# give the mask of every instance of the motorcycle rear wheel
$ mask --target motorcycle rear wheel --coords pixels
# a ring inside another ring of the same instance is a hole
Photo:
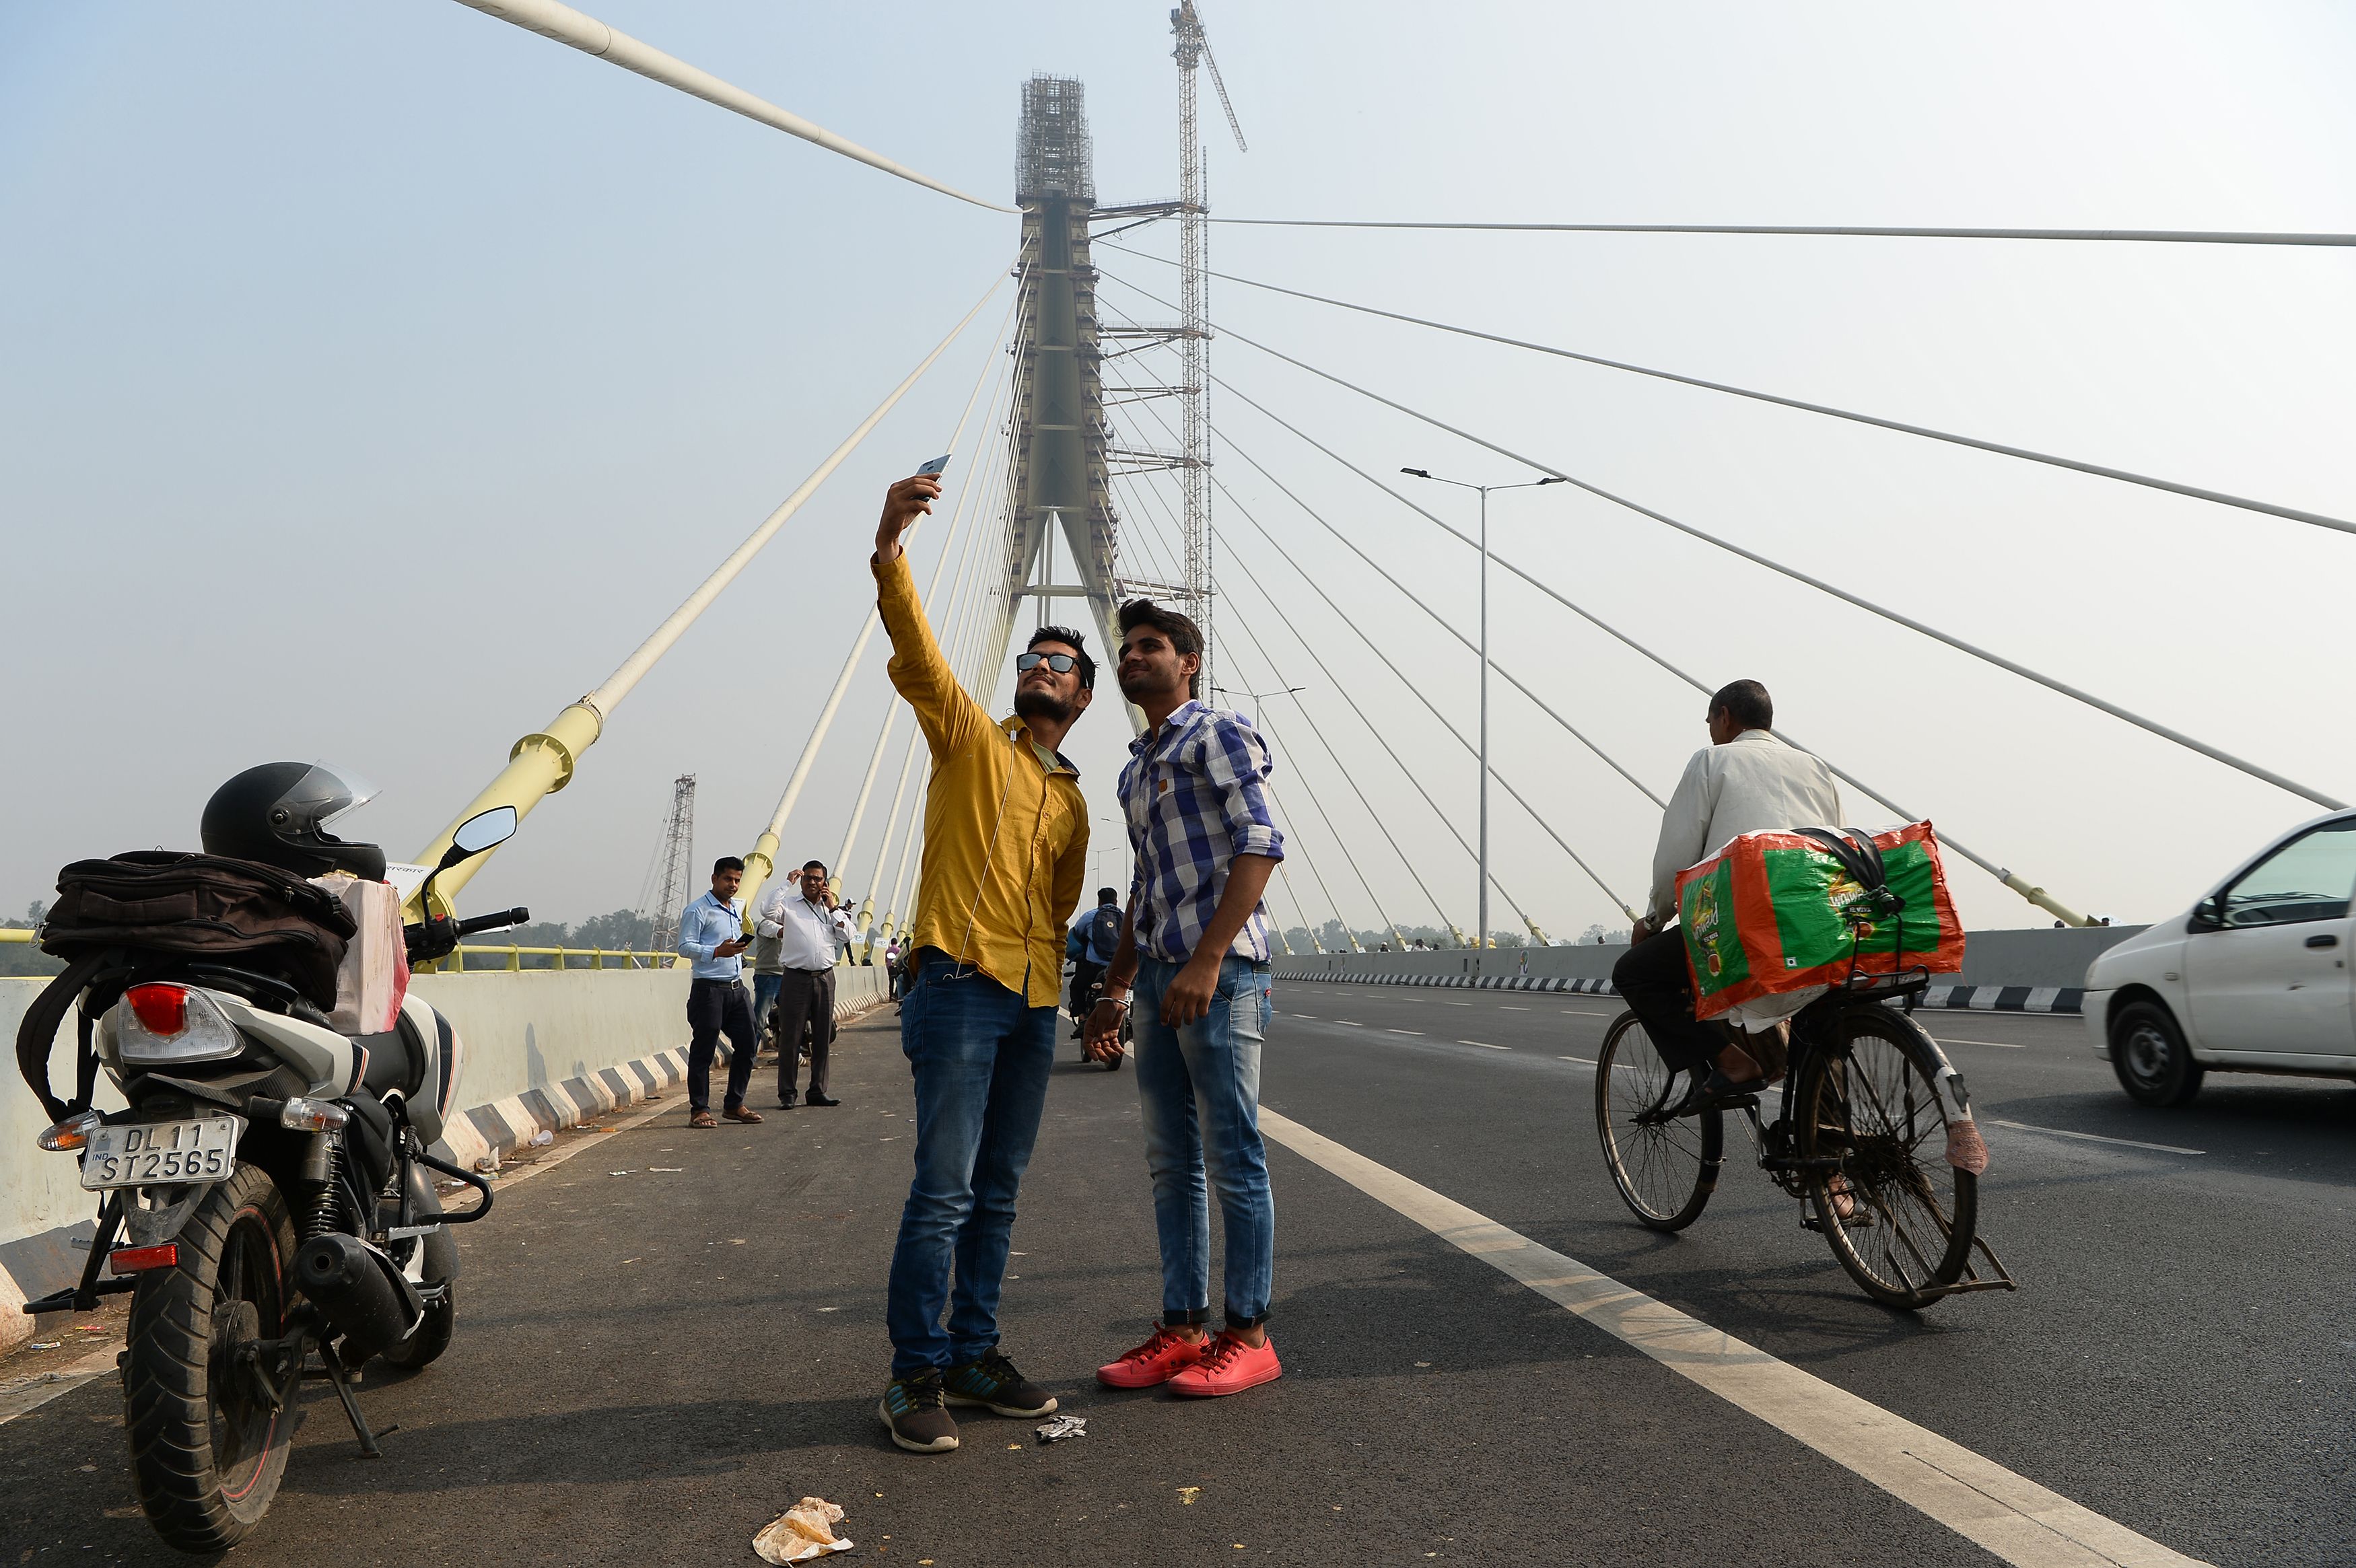
[[[236,1544],[266,1513],[282,1479],[296,1415],[294,1390],[278,1409],[269,1403],[258,1368],[236,1356],[241,1342],[282,1336],[294,1289],[290,1275],[295,1235],[284,1198],[263,1170],[241,1163],[231,1177],[204,1196],[177,1237],[177,1264],[143,1275],[133,1294],[123,1381],[134,1490],[153,1528],[168,1545],[190,1553],[215,1553]]]

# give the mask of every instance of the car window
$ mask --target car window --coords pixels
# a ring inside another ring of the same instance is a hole
[[[2356,817],[2325,824],[2276,850],[2224,891],[2222,913],[2226,926],[2243,927],[2335,919],[2349,913],[2351,890],[2356,890]]]

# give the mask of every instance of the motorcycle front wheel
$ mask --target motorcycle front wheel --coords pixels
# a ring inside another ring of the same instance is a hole
[[[143,1275],[133,1294],[123,1381],[134,1490],[153,1528],[169,1546],[192,1553],[215,1553],[236,1544],[266,1513],[283,1477],[295,1415],[293,1390],[283,1404],[273,1405],[263,1369],[240,1347],[283,1335],[294,1289],[290,1277],[295,1234],[284,1197],[263,1170],[241,1163],[231,1177],[203,1197],[178,1234],[177,1264]]]

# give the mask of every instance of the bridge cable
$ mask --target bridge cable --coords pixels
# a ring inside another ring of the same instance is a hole
[[[979,592],[969,592],[977,545],[984,531],[980,519],[992,476],[1007,445],[1002,440],[987,447],[969,490],[975,498],[973,526],[965,530],[965,544],[948,599],[938,616],[945,634],[938,638],[962,687],[971,684],[959,670],[965,645],[971,640],[970,625],[978,619]],[[924,808],[932,783],[931,760],[927,752],[925,784],[913,804],[898,864],[892,872],[890,896],[883,926],[893,931],[904,930],[912,923],[902,916],[913,913],[905,901],[911,868],[919,866]],[[901,794],[905,794],[922,733],[919,726],[912,729],[902,767]],[[889,853],[892,819],[887,817],[885,846],[877,859],[877,878],[882,880],[884,863]],[[1011,368],[1000,389],[1010,397],[1018,369]],[[993,395],[992,413],[1003,404]],[[895,794],[894,817],[897,816],[900,795]]]
[[[1492,550],[1489,559],[1696,690],[1709,695],[1717,689]],[[1222,381],[1223,389],[1362,479],[1461,539],[1465,536],[1416,502],[1233,387]],[[2045,892],[1943,833],[1940,840],[2024,899],[2076,926],[2091,922],[2051,899]],[[1904,820],[1923,820],[1922,815],[1901,806],[1820,754],[1813,752],[1837,777]],[[1777,736],[1798,750],[1809,751],[1787,731],[1778,727]]]
[[[457,0],[461,4],[701,99],[881,171],[994,212],[1012,213],[1019,210],[979,198],[879,155],[555,0]]]
[[[2099,464],[1780,395],[1387,310],[1213,271],[1208,275],[1266,292],[1493,343],[2053,466],[2355,535],[2356,522]],[[1107,248],[1156,261],[1162,259],[1119,246]]]
[[[1287,621],[1287,624],[1291,627],[1296,639],[1338,693],[1365,725],[1376,742],[1434,812],[1443,826],[1454,837],[1465,853],[1478,862],[1479,858],[1471,845],[1467,842],[1451,816],[1431,796],[1414,770],[1408,767],[1390,745],[1387,739],[1381,731],[1356,703],[1346,688],[1325,663],[1311,643],[1300,634],[1299,629]],[[1303,573],[1311,587],[1319,593],[1352,630],[1356,635],[1360,636],[1385,664],[1408,688],[1430,709],[1469,752],[1477,758],[1479,754],[1477,748],[1458,731],[1445,715],[1416,688],[1379,648],[1359,630],[1355,624],[1323,592],[1312,580]],[[1491,879],[1492,884],[1527,927],[1537,933],[1540,929],[1505,887],[1502,880],[1493,875]],[[1212,478],[1212,484],[1262,533],[1264,537],[1269,537],[1265,528],[1258,521],[1226,485],[1214,475]],[[1428,888],[1424,886],[1419,874],[1417,880],[1440,913],[1442,923],[1456,936],[1460,945],[1471,945],[1463,941],[1461,929],[1449,920],[1436,898],[1432,897]],[[1238,565],[1272,609],[1277,609],[1277,601],[1248,566],[1237,558]],[[1492,774],[1519,802],[1527,809],[1526,804],[1493,768]],[[1394,840],[1390,847],[1398,854],[1403,863],[1408,864],[1412,874],[1414,869],[1411,861],[1408,861],[1404,853]],[[1223,549],[1226,548],[1225,533],[1214,524],[1213,530]],[[1156,412],[1154,416],[1166,433],[1176,434],[1169,429],[1168,421]],[[1318,734],[1319,742],[1325,745],[1330,756],[1333,751],[1320,731]],[[1163,517],[1174,526],[1176,520],[1170,515],[1166,503],[1163,507]],[[1141,529],[1138,537],[1151,544],[1152,536]],[[1606,885],[1603,890],[1617,904],[1622,902]],[[1572,859],[1585,869],[1585,863],[1573,852]],[[1281,610],[1278,608],[1279,620],[1285,620]],[[1280,686],[1287,684],[1280,675],[1278,682]],[[1351,777],[1353,787],[1356,787],[1355,778]],[[1119,382],[1124,389],[1129,389],[1124,382]],[[1272,659],[1269,659],[1270,668],[1274,668]],[[1311,719],[1312,727],[1315,730],[1314,720]],[[1540,825],[1543,828],[1546,825],[1541,818]],[[1632,921],[1636,917],[1631,912],[1630,917]],[[1387,828],[1384,828],[1385,834],[1388,837]],[[1295,562],[1296,572],[1301,570]],[[1362,791],[1360,796],[1363,802],[1365,798]],[[1340,766],[1339,760],[1336,756],[1336,765]],[[1274,541],[1271,536],[1269,541],[1272,546]],[[1268,657],[1263,648],[1263,658]],[[1351,776],[1344,769],[1345,777]],[[1225,439],[1224,433],[1220,432],[1221,439]],[[1309,718],[1304,709],[1304,718]],[[1380,819],[1378,816],[1377,823],[1380,827]],[[1157,493],[1155,499],[1160,499]],[[1138,514],[1141,519],[1141,512]],[[1590,876],[1594,874],[1590,870]]]
[[[521,816],[571,781],[581,753],[601,738],[606,720],[624,699],[798,509],[957,340],[1004,281],[1001,276],[937,346],[703,582],[597,688],[561,711],[543,732],[526,736],[514,746],[506,767],[417,857],[419,863],[435,864],[450,845],[457,826],[482,810],[511,805]],[[492,858],[486,852],[441,874],[434,895],[443,912],[451,909],[456,894]]]
[[[1433,895],[1411,859],[1398,842],[1382,817],[1366,796],[1353,771],[1344,764],[1307,708],[1295,694],[1294,705],[1320,744],[1374,822],[1401,865],[1405,866],[1438,916],[1442,929],[1455,929],[1437,898]],[[1260,639],[1237,609],[1236,621],[1267,666],[1280,691],[1289,684]],[[1404,932],[1393,925],[1393,933],[1404,949],[1407,942]]]
[[[1817,578],[1614,493],[1333,375],[1224,327],[1224,335],[1375,401],[1543,474],[1553,475],[1590,494],[1659,523],[2031,681],[2331,810],[2343,809],[2345,803],[2150,720]],[[1215,384],[1232,391],[1231,384],[1215,376]]]
[[[1285,553],[1268,531],[1224,483],[1214,475],[1212,483],[1253,525],[1268,540],[1271,547],[1276,548],[1303,578],[1312,589],[1318,593],[1353,632],[1360,637],[1376,656],[1401,681],[1433,714],[1467,752],[1477,758],[1479,754],[1478,748],[1457,730],[1454,725],[1398,667],[1380,648],[1358,628],[1355,623],[1323,590],[1289,554]],[[1345,536],[1342,534],[1291,491],[1279,481],[1247,453],[1235,443],[1223,429],[1214,426],[1213,432],[1247,462],[1250,464],[1304,511],[1338,538],[1356,553],[1373,569],[1414,603],[1429,615],[1470,648],[1476,646],[1440,615],[1381,567],[1367,557]],[[1638,918],[1634,912],[1631,910],[1623,899],[1612,889],[1577,851],[1570,847],[1547,818],[1538,813],[1503,775],[1493,766],[1490,773],[1530,816],[1535,822],[1554,839],[1564,851],[1601,891],[1625,913],[1632,922]],[[1493,660],[1492,668],[1523,693],[1576,738],[1585,744],[1634,786],[1656,805],[1665,809],[1665,804],[1638,780],[1630,774],[1612,759],[1601,752],[1580,731],[1533,693],[1528,688]],[[1534,932],[1538,929],[1521,907],[1505,890],[1501,881],[1493,876],[1492,883],[1526,924],[1530,925]],[[1452,820],[1431,801],[1429,794],[1425,793],[1426,803],[1432,804],[1435,812],[1440,815],[1443,822],[1469,854],[1472,853],[1471,847],[1465,843],[1461,833],[1456,829]],[[1401,767],[1420,792],[1422,787],[1413,772],[1401,763]],[[1166,421],[1162,420],[1158,412],[1154,416],[1162,425],[1165,432],[1171,433]],[[1389,752],[1387,742],[1384,741],[1377,731],[1376,739],[1384,744],[1386,752]],[[1390,753],[1395,763],[1398,761],[1395,752]],[[1347,692],[1344,690],[1344,700],[1350,700]],[[1308,644],[1302,639],[1303,649],[1308,649]],[[1312,658],[1317,656],[1312,650],[1309,650]],[[1327,670],[1328,678],[1333,679],[1332,673]],[[1258,587],[1258,579],[1254,577],[1254,584]],[[1341,689],[1340,683],[1335,681],[1336,688]],[[1323,669],[1323,661],[1319,660],[1320,667]],[[1250,575],[1249,569],[1246,567],[1247,575]],[[1352,706],[1355,711],[1355,703],[1352,700]],[[1166,506],[1163,514],[1168,515]],[[1365,717],[1362,711],[1359,717]],[[1270,603],[1275,603],[1271,597]],[[1261,591],[1266,593],[1264,587]]]
[[[1207,222],[1240,226],[1387,229],[1823,237],[1924,238],[2024,240],[2113,241],[2305,247],[2356,247],[2356,233],[2147,229],[1725,225],[1670,225],[1256,219],[1211,216]]]
[[[755,891],[774,867],[774,857],[783,832],[881,618],[878,609],[871,603],[836,680],[810,731],[774,814],[753,850],[747,856],[747,883]],[[759,877],[752,875],[752,861],[757,858],[766,863]]]
[[[1422,704],[1471,756],[1478,758],[1478,749],[1355,622],[1226,485],[1215,477],[1213,483],[1259,534],[1402,684]],[[1430,796],[1414,770],[1408,768],[1373,721],[1367,717],[1305,637],[1301,637],[1295,627],[1296,638],[1392,759],[1398,765],[1466,853],[1477,860],[1477,854],[1451,817]],[[1632,921],[1636,918],[1618,894],[1610,889],[1498,769],[1492,765],[1491,775],[1558,844]],[[1241,554],[1230,546],[1230,554],[1272,607],[1277,602],[1273,594],[1242,561]],[[1537,929],[1526,912],[1513,898],[1501,880],[1493,875],[1492,881],[1518,916]]]
[[[886,700],[865,776],[853,805],[841,852],[833,869],[839,893],[841,890],[875,781],[887,751],[891,734],[903,705],[896,700]],[[949,449],[953,453],[961,449],[966,428],[985,384],[995,368],[999,347],[1013,320],[1019,294],[996,335],[952,433]],[[962,494],[952,510],[949,527],[924,594],[927,604],[940,584],[942,574],[968,524],[967,496]],[[868,890],[860,919],[862,928],[873,919],[873,889]],[[998,383],[992,383],[991,400],[985,416],[985,429],[998,405]]]

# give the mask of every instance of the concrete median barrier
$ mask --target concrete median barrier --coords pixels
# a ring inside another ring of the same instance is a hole
[[[541,1131],[554,1131],[677,1089],[684,1081],[689,1040],[684,1019],[689,971],[675,970],[546,970],[416,976],[412,987],[452,1020],[465,1047],[460,1112],[447,1130],[439,1152],[466,1166],[499,1157]],[[18,1311],[24,1301],[73,1284],[79,1278],[94,1229],[94,1200],[80,1188],[77,1161],[36,1147],[48,1118],[27,1087],[14,1082],[0,1093],[0,1350],[30,1337],[34,1321]],[[885,970],[877,965],[837,970],[837,1019],[856,1018],[886,1001]],[[48,980],[0,976],[0,1040],[14,1040],[21,1019]],[[70,1018],[52,1046],[52,1084],[71,1084],[74,1030]],[[123,1102],[102,1076],[97,1104],[103,1110],[120,1109]]]

